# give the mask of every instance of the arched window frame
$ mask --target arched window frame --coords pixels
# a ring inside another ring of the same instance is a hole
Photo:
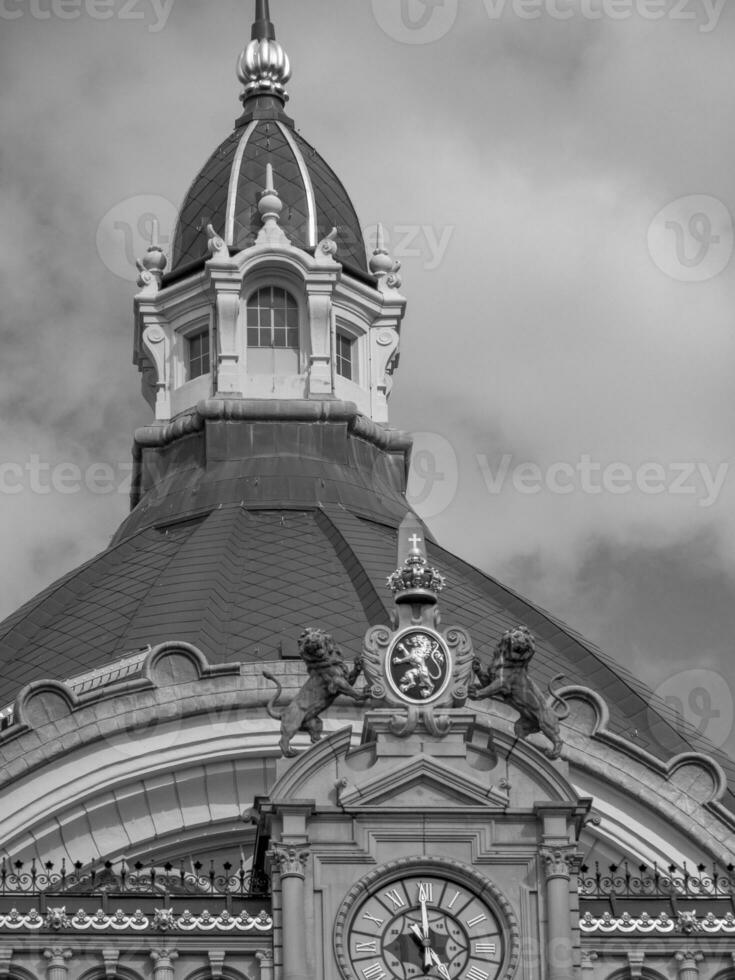
[[[295,300],[298,311],[298,373],[303,374],[308,370],[311,341],[308,326],[309,320],[305,286],[303,279],[296,274],[284,269],[275,269],[270,265],[267,269],[254,269],[246,277],[241,295],[241,327],[247,362],[248,340],[248,305],[251,299],[259,290],[270,287],[284,290]],[[248,373],[252,373],[248,363]]]

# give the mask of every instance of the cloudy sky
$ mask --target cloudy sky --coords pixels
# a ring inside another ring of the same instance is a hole
[[[380,219],[402,264],[409,308],[392,403],[392,424],[418,433],[411,496],[444,544],[569,622],[686,711],[717,743],[732,746],[735,604],[735,485],[732,376],[735,365],[735,263],[733,259],[735,71],[735,9],[713,0],[272,0],[274,19],[294,66],[289,112],[344,180],[366,229]],[[132,430],[150,419],[132,362],[132,265],[156,213],[165,235],[188,184],[239,113],[234,60],[249,36],[251,0],[0,0],[2,335],[0,526],[4,556],[1,615],[101,549],[125,514]]]

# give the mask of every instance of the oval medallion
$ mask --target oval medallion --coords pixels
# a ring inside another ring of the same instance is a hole
[[[421,627],[404,630],[395,637],[386,654],[386,675],[393,692],[403,700],[412,704],[427,704],[439,698],[445,690],[451,677],[451,664],[449,652],[442,638],[432,631]]]

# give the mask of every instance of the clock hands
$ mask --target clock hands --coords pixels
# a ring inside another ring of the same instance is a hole
[[[420,941],[424,950],[424,969],[427,970],[432,964],[431,954],[433,952],[430,947],[431,940],[428,931],[428,919],[427,925],[424,931],[419,927],[417,923],[411,923],[411,929],[414,934]]]
[[[447,965],[442,962],[433,950],[429,949],[430,958],[444,980],[451,980],[451,976],[448,969]]]

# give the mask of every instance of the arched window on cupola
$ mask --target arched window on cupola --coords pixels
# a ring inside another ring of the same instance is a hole
[[[297,301],[290,292],[279,286],[270,285],[259,288],[251,294],[247,302],[247,322],[248,372],[282,375],[299,374],[299,309]]]

